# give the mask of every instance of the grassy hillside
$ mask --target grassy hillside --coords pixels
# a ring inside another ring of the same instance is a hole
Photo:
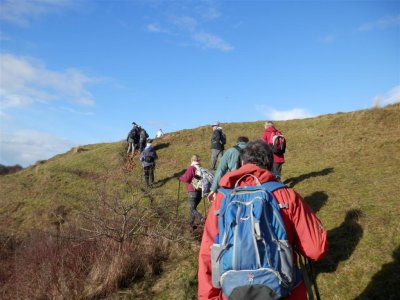
[[[400,104],[395,104],[384,108],[326,115],[315,118],[277,122],[277,126],[286,136],[288,143],[282,175],[283,181],[298,191],[313,208],[329,232],[330,249],[326,258],[316,265],[318,275],[317,279],[322,299],[400,299],[399,285],[400,275],[396,271],[400,266],[400,205],[398,193],[400,178]],[[15,236],[22,240],[34,230],[56,230],[62,218],[62,225],[77,222],[80,212],[90,209],[101,193],[123,193],[128,183],[141,181],[141,168],[136,159],[130,164],[126,161],[125,142],[104,144],[87,145],[38,163],[18,173],[0,177],[0,236],[5,237]],[[186,192],[176,178],[186,169],[192,154],[197,153],[203,158],[203,165],[208,166],[210,154],[209,147],[211,127],[206,126],[190,130],[184,130],[166,135],[154,143],[160,158],[157,165],[155,186],[150,192],[140,189],[134,192],[141,200],[136,205],[157,205],[168,214],[167,218],[175,218],[178,210],[178,219],[185,221],[187,217]],[[114,294],[111,298],[132,299],[195,299],[196,287],[196,261],[199,241],[180,231],[186,238],[178,249],[171,251],[160,275],[142,278]],[[239,135],[246,135],[252,140],[259,138],[263,129],[263,122],[222,124],[228,139],[228,146],[232,146]],[[203,203],[199,207],[200,211],[207,209]]]

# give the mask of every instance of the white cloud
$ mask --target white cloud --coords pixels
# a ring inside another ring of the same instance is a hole
[[[369,31],[377,29],[387,29],[385,28],[400,26],[400,15],[395,15],[397,16],[387,16],[383,18],[370,22],[360,25],[357,29],[357,31]]]
[[[233,50],[233,48],[230,44],[218,37],[214,35],[207,33],[201,32],[203,33],[197,33],[193,35],[193,39],[201,44],[203,47],[217,49],[225,52]]]
[[[0,163],[6,165],[12,165],[19,164],[25,167],[30,165],[39,160],[43,160],[48,159],[57,154],[63,153],[77,145],[72,142],[47,133],[33,130],[20,130],[10,134],[0,133]]]
[[[389,92],[388,92],[382,96],[376,96],[373,101],[373,107],[378,107],[400,102],[400,85],[393,87]]]
[[[6,21],[20,26],[25,26],[29,24],[32,19],[48,13],[54,11],[66,8],[72,5],[75,1],[71,0],[9,0],[5,0],[0,2],[0,20]]]
[[[42,102],[46,103],[55,100],[72,102],[79,105],[86,106],[92,106],[96,103],[92,95],[85,87],[89,84],[101,81],[95,78],[91,78],[76,69],[70,69],[60,72],[50,70],[41,62],[32,58],[20,57],[7,53],[2,53],[0,56],[0,100],[1,108],[4,109],[11,107],[21,107],[28,106],[34,103]]]
[[[291,110],[284,111],[280,111],[270,107],[268,107],[264,105],[257,105],[256,108],[259,111],[263,114],[265,118],[276,121],[281,120],[303,119],[306,118],[313,117],[313,115],[304,109],[299,108],[295,108]]]

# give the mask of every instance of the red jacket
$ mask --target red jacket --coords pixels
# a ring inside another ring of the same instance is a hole
[[[279,204],[284,203],[288,204],[288,208],[282,209],[281,213],[287,232],[290,245],[296,245],[301,254],[313,260],[318,260],[322,258],[327,251],[327,233],[316,216],[300,195],[290,188],[282,188],[273,192],[273,194]],[[221,289],[212,288],[211,277],[211,263],[210,248],[213,243],[213,238],[218,234],[218,217],[213,213],[221,208],[222,194],[218,193],[216,199],[212,204],[207,217],[204,230],[199,254],[198,285],[198,296],[200,300],[209,299],[226,299],[222,295]],[[260,168],[254,164],[245,164],[240,168],[226,174],[220,181],[219,186],[227,188],[233,188],[237,180],[245,174],[252,174],[259,178],[261,183],[275,180],[273,176],[269,171]],[[307,299],[306,290],[303,283],[296,287],[286,299],[295,300],[300,300]],[[255,185],[253,177],[247,176],[241,182],[240,186],[249,185]]]
[[[275,128],[273,127],[267,127],[262,134],[261,139],[265,141],[264,142],[268,144],[272,144],[273,136],[276,134],[281,134],[281,132]],[[275,163],[283,163],[285,162],[283,154],[275,154],[274,152],[273,157],[274,164]]]

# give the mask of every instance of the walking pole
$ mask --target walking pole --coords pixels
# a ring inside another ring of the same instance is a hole
[[[203,200],[204,208],[204,220],[207,216],[206,201],[206,199],[208,197],[203,197],[204,202]]]
[[[176,220],[178,215],[178,211],[180,200],[179,202],[180,198],[179,200],[180,192],[180,181],[178,178],[178,195],[177,199],[176,212]]]
[[[316,280],[315,275],[315,273],[312,262],[308,259],[306,259],[306,263],[307,263],[309,267],[311,280],[314,287],[314,290],[316,295],[316,299],[319,300],[320,300],[320,296]]]

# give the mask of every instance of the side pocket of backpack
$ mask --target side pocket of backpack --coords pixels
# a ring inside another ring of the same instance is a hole
[[[216,243],[214,243],[211,247],[211,261],[212,281],[212,286],[215,288],[221,288],[220,281],[220,276],[219,267],[220,263],[218,259],[220,255],[221,251],[221,245]]]

